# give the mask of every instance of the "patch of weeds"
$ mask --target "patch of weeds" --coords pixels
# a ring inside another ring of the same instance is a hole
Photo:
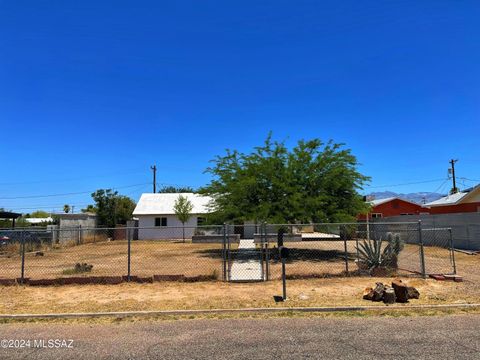
[[[89,272],[91,272],[93,265],[92,265],[85,263],[76,263],[74,267],[75,268],[67,269],[63,270],[62,273],[64,275],[71,275]]]

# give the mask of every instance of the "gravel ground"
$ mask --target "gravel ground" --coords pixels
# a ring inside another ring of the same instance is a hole
[[[48,349],[42,348],[0,349],[0,359],[50,359],[59,358],[92,359],[172,358],[179,359],[240,359],[251,358],[260,359],[313,358],[338,359],[480,359],[479,315],[457,316],[405,317],[396,318],[380,317],[358,318],[298,318],[215,320],[191,320],[154,322],[142,321],[130,323],[106,324],[9,324],[0,326],[0,339],[73,339],[73,348]]]

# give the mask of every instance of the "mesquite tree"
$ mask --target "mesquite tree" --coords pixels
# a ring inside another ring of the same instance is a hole
[[[297,145],[290,149],[282,142],[272,141],[270,134],[263,145],[255,148],[251,153],[241,153],[235,150],[227,150],[225,155],[216,157],[212,162],[214,164],[205,171],[213,175],[212,181],[200,191],[215,198],[211,206],[210,220],[215,221],[230,221],[239,222],[247,220],[281,223],[341,222],[354,220],[357,215],[366,211],[366,205],[362,197],[358,192],[369,179],[357,170],[358,164],[356,157],[342,144],[338,144],[331,141],[324,143],[318,139],[298,141]]]

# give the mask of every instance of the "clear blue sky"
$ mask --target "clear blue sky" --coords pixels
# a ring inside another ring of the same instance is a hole
[[[0,1],[0,97],[1,147],[0,207],[26,212],[36,207],[57,208],[67,203],[78,206],[90,203],[89,190],[113,186],[137,200],[140,192],[150,190],[150,164],[158,164],[158,182],[199,186],[210,180],[203,172],[211,159],[228,147],[246,151],[261,143],[271,129],[276,139],[285,139],[290,146],[299,139],[317,137],[346,143],[362,163],[361,171],[373,178],[369,191],[388,189],[401,192],[438,190],[444,181],[450,157],[458,158],[458,176],[480,180],[480,21],[479,1],[275,1]],[[85,193],[58,197],[9,199],[4,198],[69,193]],[[381,186],[429,180],[437,182],[386,187]],[[460,187],[472,185],[472,180],[461,180]]]

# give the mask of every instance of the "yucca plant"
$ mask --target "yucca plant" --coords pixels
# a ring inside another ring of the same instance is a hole
[[[364,267],[370,270],[381,267],[397,268],[398,255],[403,249],[403,242],[399,236],[394,236],[382,250],[383,239],[364,240],[356,249],[357,249],[359,256],[359,262],[364,265]]]

